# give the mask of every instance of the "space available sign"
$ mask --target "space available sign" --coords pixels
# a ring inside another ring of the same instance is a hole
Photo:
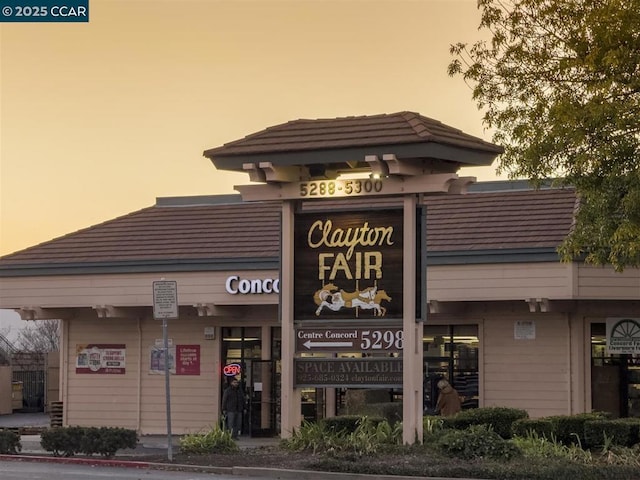
[[[606,323],[606,343],[608,354],[640,354],[640,318],[607,318]]]
[[[315,212],[296,214],[294,230],[294,320],[341,319],[402,318],[403,262],[403,215],[401,209],[379,210],[337,212],[329,214]]]
[[[345,388],[349,387],[358,388],[377,388],[382,386],[388,388],[402,388],[403,382],[403,362],[401,357],[378,357],[374,358],[333,358],[329,359],[313,358],[294,358],[295,385],[299,388],[312,386],[335,387]]]

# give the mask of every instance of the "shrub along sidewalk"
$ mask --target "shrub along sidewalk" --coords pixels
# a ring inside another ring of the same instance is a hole
[[[322,420],[316,423],[304,423],[294,435],[274,446],[240,450],[228,432],[216,427],[203,432],[181,437],[173,464],[270,467],[367,474],[460,478],[554,480],[559,478],[578,479],[640,480],[640,419],[609,419],[598,413],[530,419],[523,410],[504,408],[481,408],[464,411],[452,418],[425,416],[423,444],[402,445],[402,423],[374,417],[345,416]],[[51,429],[42,435],[42,446],[55,455],[96,454],[108,457],[136,445],[137,438],[132,430],[68,427]],[[0,453],[19,453],[20,447],[13,432],[0,431]],[[166,457],[157,455],[147,457],[148,461],[167,462]]]

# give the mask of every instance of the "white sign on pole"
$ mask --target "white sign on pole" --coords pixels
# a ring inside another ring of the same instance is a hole
[[[178,319],[177,281],[171,281],[161,280],[153,282],[153,315],[155,319],[162,319],[163,335],[163,344],[165,383],[166,409],[167,425],[167,450],[169,462],[173,460],[172,447],[171,414],[170,390],[169,351],[168,324],[167,319]]]
[[[168,281],[162,280],[153,282],[153,316],[157,319],[178,319],[177,283],[176,281]]]

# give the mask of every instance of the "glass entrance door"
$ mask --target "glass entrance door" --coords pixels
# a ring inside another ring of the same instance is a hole
[[[479,403],[479,372],[478,368],[479,348],[478,329],[477,325],[429,325],[424,327],[424,405],[425,413],[434,414],[438,395],[437,383],[439,379],[444,378],[448,380],[458,392],[463,399],[462,409],[477,408]]]
[[[250,436],[257,437],[273,436],[277,435],[277,418],[279,417],[280,395],[280,385],[277,361],[271,360],[250,360],[251,365],[249,369],[249,420]]]
[[[606,325],[603,323],[591,324],[591,375],[592,409],[596,411],[605,411],[610,413],[615,417],[640,417],[640,356],[636,354],[608,354],[606,347]]]
[[[222,361],[225,371],[222,380],[222,392],[231,378],[237,378],[245,394],[246,408],[242,421],[242,434],[252,436],[276,436],[279,432],[280,384],[280,330],[272,327],[271,338],[272,343],[271,347],[272,359],[262,359],[262,327],[222,327]]]

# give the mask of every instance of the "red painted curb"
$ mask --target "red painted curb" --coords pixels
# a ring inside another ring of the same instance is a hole
[[[53,462],[56,463],[71,464],[75,463],[96,466],[124,467],[139,468],[150,468],[151,462],[134,461],[111,459],[78,458],[66,457],[45,456],[27,455],[12,455],[0,454],[0,460],[13,461]]]
[[[74,464],[82,464],[92,466],[97,466],[148,469],[153,470],[186,471],[199,472],[205,472],[215,474],[232,474],[233,467],[227,467],[207,466],[167,463],[161,463],[119,459],[106,459],[79,457],[66,457],[46,456],[26,454],[18,454],[12,455],[0,454],[0,461],[31,462]]]

